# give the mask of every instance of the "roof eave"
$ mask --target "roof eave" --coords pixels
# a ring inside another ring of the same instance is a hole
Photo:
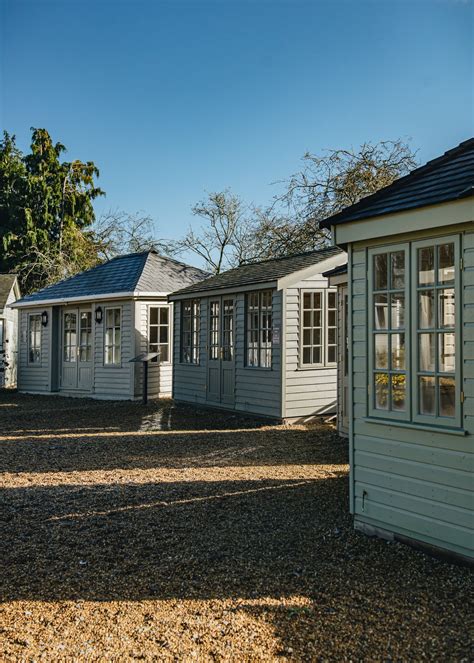
[[[237,293],[268,288],[275,288],[278,284],[277,280],[271,280],[273,281],[255,282],[245,285],[203,289],[198,291],[177,291],[168,295],[168,301],[174,301],[212,296],[218,296],[228,294]]]

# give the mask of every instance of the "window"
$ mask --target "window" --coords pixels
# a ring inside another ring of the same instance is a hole
[[[246,297],[246,318],[247,322],[246,329],[246,363],[248,367],[271,368],[272,362],[272,290],[267,290],[248,293]]]
[[[301,339],[300,362],[303,367],[328,365],[336,363],[337,343],[337,296],[335,290],[320,290],[318,291],[302,291],[301,332]]]
[[[182,301],[181,308],[181,362],[191,364],[199,364],[199,344],[200,322],[200,299],[191,299]]]
[[[90,362],[92,359],[92,315],[91,311],[80,311],[80,326],[79,349],[79,362]]]
[[[107,365],[120,365],[121,361],[121,308],[107,308],[105,316],[105,344],[104,348],[105,352],[104,363]]]
[[[407,411],[407,386],[406,317],[405,312],[408,256],[406,248],[394,247],[392,251],[373,254],[373,280],[371,312],[372,316],[372,379],[375,409],[397,414],[404,418]]]
[[[64,327],[63,350],[63,360],[67,363],[75,363],[77,360],[77,316],[76,312],[64,313],[63,323]]]
[[[31,364],[37,364],[41,363],[41,314],[32,314],[29,316],[28,327],[28,362]]]
[[[417,243],[413,259],[415,266],[416,279],[413,289],[416,305],[415,323],[416,327],[415,344],[417,357],[416,374],[417,381],[415,398],[416,414],[425,421],[435,418],[456,418],[456,348],[455,333],[457,324],[456,315],[455,287],[457,278],[455,266],[460,263],[457,257],[457,247],[455,241],[444,241],[435,243]]]
[[[149,352],[159,352],[159,357],[153,360],[155,363],[158,359],[162,363],[170,362],[169,333],[169,326],[170,310],[168,306],[149,306],[149,328],[148,332],[149,346]]]
[[[422,423],[460,425],[460,363],[456,345],[456,331],[460,331],[460,315],[456,308],[456,294],[459,290],[459,250],[457,238],[453,237],[396,246],[388,249],[370,251],[369,279],[371,284],[369,302],[369,323],[371,331],[369,361],[371,377],[371,401],[369,411],[371,415],[402,419]]]

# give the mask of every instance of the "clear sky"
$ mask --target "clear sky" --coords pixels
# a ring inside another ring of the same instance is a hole
[[[1,79],[0,84],[0,126],[16,134],[21,149],[28,148],[31,126],[48,128],[53,137],[68,146],[68,157],[94,161],[101,170],[100,184],[108,196],[96,205],[98,213],[110,208],[149,214],[156,220],[158,237],[175,237],[181,235],[192,219],[190,207],[208,192],[230,187],[247,201],[265,205],[277,190],[271,183],[286,177],[298,169],[303,152],[360,145],[364,141],[410,137],[422,163],[473,135],[473,3],[468,0],[312,0],[217,0],[213,1],[67,0],[0,0]]]

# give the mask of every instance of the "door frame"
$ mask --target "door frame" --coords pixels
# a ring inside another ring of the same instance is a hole
[[[61,338],[58,344],[59,350],[59,391],[71,391],[92,392],[93,378],[93,373],[95,361],[94,353],[95,345],[95,329],[92,304],[79,304],[75,306],[62,307],[59,320]],[[64,386],[63,382],[64,360],[64,330],[64,318],[66,313],[76,313],[76,338],[75,387]],[[80,362],[80,327],[81,313],[86,312],[91,313],[91,358],[90,362]],[[91,373],[91,382],[88,390],[79,385],[79,369],[81,363],[90,365]]]
[[[235,370],[236,366],[235,337],[236,313],[236,295],[220,295],[208,298],[207,313],[207,335],[206,350],[207,354],[206,377],[206,401],[215,405],[221,405],[233,407],[235,403]],[[230,300],[232,301],[232,312],[231,317],[232,323],[229,329],[225,329],[224,325],[225,315],[225,308],[224,303]],[[226,373],[232,371],[231,383],[232,383],[231,391],[224,392]],[[209,391],[212,383],[210,372],[214,371],[213,379],[217,378],[217,390]],[[230,348],[232,359],[225,359],[226,348]],[[212,313],[212,304],[218,304],[218,315]],[[225,341],[225,332],[229,332],[231,340],[229,346]],[[211,357],[212,348],[217,348],[217,357]],[[212,328],[211,321],[217,319],[217,329]],[[212,332],[217,332],[217,344],[212,337]]]

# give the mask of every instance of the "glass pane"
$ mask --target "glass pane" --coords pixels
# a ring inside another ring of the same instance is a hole
[[[332,291],[328,291],[328,307],[331,308],[336,308],[336,293]]]
[[[162,326],[161,328],[160,326],[159,339],[160,343],[167,343],[168,341],[168,327],[166,326]]]
[[[455,417],[455,382],[454,378],[448,378],[444,377],[439,379],[439,410],[440,416]]]
[[[328,313],[328,326],[336,326],[336,311],[334,310],[329,310]]]
[[[385,294],[374,295],[374,321],[375,329],[388,329],[387,303],[387,295]]]
[[[438,291],[439,303],[439,327],[454,327],[455,323],[455,298],[454,289],[444,289]]]
[[[419,328],[422,329],[430,328],[434,327],[434,290],[427,290],[425,291],[419,292]]]
[[[150,310],[150,324],[157,324],[158,322],[158,311],[157,307],[152,307],[148,310]]]
[[[391,289],[401,288],[404,287],[405,279],[405,256],[403,251],[399,251],[397,252],[391,253]]]
[[[169,309],[165,307],[161,307],[159,310],[159,318],[160,324],[168,324],[169,314]]]
[[[438,246],[438,283],[446,283],[454,281],[455,276],[454,263],[454,243],[449,243]]]
[[[404,293],[393,293],[391,296],[391,329],[397,329],[404,328],[405,324],[405,297]]]
[[[305,292],[303,296],[303,307],[304,309],[308,309],[312,308],[311,295],[311,293],[309,293]]]
[[[303,332],[303,344],[306,345],[310,345],[311,343],[311,330],[309,329],[305,329]]]
[[[445,334],[439,334],[439,372],[455,372],[455,333],[447,333]]]
[[[329,328],[328,331],[328,343],[331,344],[335,344],[336,342],[336,328]]]
[[[321,329],[314,329],[313,332],[313,344],[316,345],[320,345],[321,343]]]
[[[306,364],[311,364],[312,359],[312,354],[311,349],[310,347],[306,347],[304,348],[303,349],[303,363]]]
[[[435,369],[435,334],[419,334],[419,370],[422,371],[433,372]]]
[[[114,316],[114,310],[112,309],[107,309],[106,314],[106,324],[108,327],[113,326]]]
[[[160,361],[162,362],[166,362],[169,360],[168,357],[168,345],[161,345],[159,346],[160,356]]]
[[[314,326],[316,327],[320,327],[321,325],[321,311],[315,311],[313,312],[313,316]]]
[[[304,327],[311,327],[312,325],[312,313],[309,311],[305,311],[303,317],[303,323]]]
[[[389,377],[387,373],[376,373],[375,376],[375,408],[378,409],[387,410],[389,403],[388,404],[389,396],[388,398],[389,391],[388,387],[389,383]]]
[[[375,334],[375,368],[388,368],[388,334]]]
[[[114,309],[114,322],[115,326],[120,326],[120,309]]]
[[[391,351],[392,355],[391,360],[391,368],[396,370],[400,370],[405,368],[405,334],[392,334],[391,339]]]
[[[331,363],[335,363],[336,361],[336,346],[329,346],[328,349],[328,362]]]
[[[158,329],[155,325],[155,327],[150,327],[149,334],[149,339],[150,343],[157,343],[158,341]]]
[[[384,254],[374,255],[374,289],[377,290],[386,289],[388,284],[388,276],[387,278],[388,270],[388,256],[385,252]]]
[[[435,395],[436,391],[435,384],[435,377],[421,376],[419,379],[419,384],[420,414],[435,415],[436,411]]]
[[[430,285],[434,283],[434,247],[426,247],[418,250],[418,281],[419,285]]]
[[[321,309],[321,300],[322,302],[321,293],[319,292],[315,292],[314,295],[314,308],[317,309]]]
[[[406,393],[406,375],[402,374],[394,374],[391,376],[392,390],[392,409],[395,411],[405,411]]]
[[[313,363],[315,364],[319,364],[322,362],[321,355],[321,349],[320,347],[316,347],[314,348],[313,349]]]

